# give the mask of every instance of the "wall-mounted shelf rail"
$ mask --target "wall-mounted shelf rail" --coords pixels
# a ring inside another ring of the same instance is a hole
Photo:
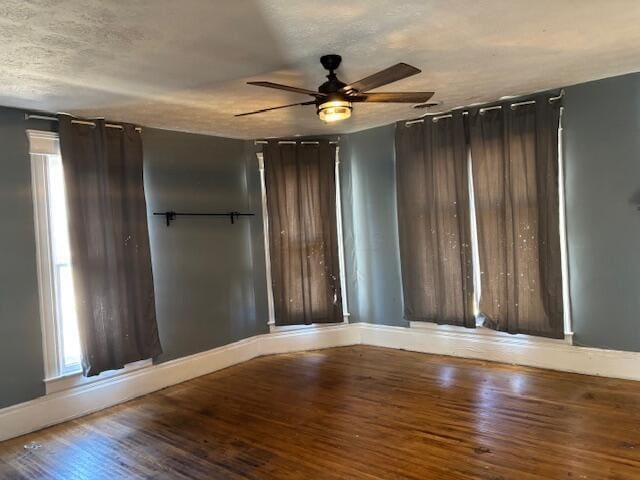
[[[167,212],[154,212],[153,215],[156,216],[165,216],[166,226],[170,226],[171,222],[175,220],[177,216],[202,216],[221,217],[225,217],[229,218],[231,224],[234,224],[236,220],[242,217],[247,217],[254,216],[254,213],[229,212],[221,213],[207,213],[185,212],[165,211]]]

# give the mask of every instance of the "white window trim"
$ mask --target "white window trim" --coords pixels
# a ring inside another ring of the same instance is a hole
[[[272,284],[272,276],[270,256],[269,230],[268,213],[266,195],[266,185],[264,165],[264,156],[262,152],[255,153],[258,161],[261,189],[261,201],[262,211],[265,260],[266,277],[267,285],[268,307],[268,324],[270,328],[275,327],[275,311]]]
[[[559,195],[559,225],[560,239],[561,261],[562,287],[563,298],[564,330],[565,338],[570,338],[572,344],[573,334],[572,309],[569,284],[568,252],[566,214],[565,178],[564,171],[564,149],[563,126],[563,117],[564,107],[560,107],[558,135],[558,169],[559,173],[558,177]]]
[[[335,155],[335,172],[336,208],[337,233],[339,266],[339,273],[341,285],[341,291],[344,323],[348,323],[349,314],[347,300],[346,270],[345,263],[344,247],[343,228],[341,192],[340,171],[340,159],[339,155],[340,147],[336,144]]]
[[[48,156],[60,154],[58,133],[27,129],[27,136],[29,140],[32,182],[32,194],[34,210],[34,223],[36,238],[36,256],[42,341],[46,395],[79,386],[98,382],[152,366],[151,359],[131,363],[119,370],[103,372],[99,375],[85,378],[81,372],[63,373],[58,352],[60,343],[55,322],[55,292],[53,280],[51,242],[49,224],[49,204],[46,189],[46,160]]]
[[[304,330],[327,327],[343,324],[348,324],[350,315],[348,311],[345,266],[341,200],[339,146],[336,146],[335,165],[336,211],[338,251],[343,313],[343,322],[303,325],[289,325],[279,326],[275,324],[275,310],[273,293],[269,238],[269,222],[267,205],[265,171],[264,166],[264,156],[262,152],[255,152],[258,162],[260,179],[264,242],[268,305],[268,324],[270,332],[282,332],[298,330]]]
[[[123,369],[101,372],[98,376],[85,377],[79,372],[65,374],[50,378],[45,378],[45,391],[47,395],[72,388],[104,381],[110,379],[152,366],[154,362],[150,359],[146,359],[128,364]]]
[[[57,133],[27,130],[30,146],[33,203],[34,207],[34,224],[36,236],[37,270],[38,275],[39,299],[44,361],[45,381],[59,376],[60,367],[58,359],[58,340],[55,325],[55,307],[52,265],[51,259],[52,255],[49,234],[49,219],[48,212],[49,208],[47,196],[44,186],[46,182],[46,159],[48,155],[59,155],[59,142]]]

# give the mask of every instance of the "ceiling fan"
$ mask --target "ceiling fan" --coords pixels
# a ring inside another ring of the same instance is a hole
[[[235,115],[236,117],[251,115],[294,106],[316,105],[317,113],[320,119],[325,122],[333,122],[346,119],[351,116],[352,104],[360,102],[391,103],[410,103],[422,108],[438,104],[436,103],[426,103],[435,94],[431,92],[368,92],[371,90],[422,72],[419,69],[405,63],[399,63],[353,83],[346,84],[338,79],[335,73],[342,60],[341,55],[331,54],[320,57],[320,61],[324,68],[328,70],[327,81],[319,86],[318,91],[311,90],[264,81],[246,82],[250,85],[265,87],[294,92],[312,96],[314,100],[263,109]]]

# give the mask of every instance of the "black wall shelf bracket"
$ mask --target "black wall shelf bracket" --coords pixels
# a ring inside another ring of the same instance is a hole
[[[165,216],[166,226],[170,226],[172,221],[175,221],[177,216],[204,216],[221,217],[225,217],[229,218],[231,224],[234,224],[236,220],[242,217],[247,217],[254,216],[254,213],[229,212],[223,213],[206,213],[184,212],[167,211],[165,212],[154,212],[153,215],[156,216]]]

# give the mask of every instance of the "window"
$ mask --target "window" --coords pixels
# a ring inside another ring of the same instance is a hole
[[[567,278],[562,149],[562,106],[555,103],[562,95],[484,108],[477,112],[466,112],[433,117],[433,122],[424,122],[422,131],[411,125],[423,122],[411,121],[397,130],[396,137],[400,161],[399,204],[406,209],[399,216],[401,242],[415,241],[409,250],[409,266],[402,265],[405,297],[409,291],[410,302],[405,302],[405,309],[410,320],[434,322],[428,315],[414,315],[415,311],[431,312],[424,304],[436,311],[437,322],[460,326],[454,321],[450,321],[436,308],[447,301],[446,297],[428,298],[430,282],[434,276],[441,286],[443,281],[426,262],[414,261],[415,252],[439,250],[439,243],[435,248],[420,236],[421,229],[409,230],[407,218],[428,218],[426,231],[443,233],[447,226],[423,214],[424,209],[436,208],[436,215],[451,216],[449,203],[440,200],[437,187],[435,197],[422,206],[421,189],[424,183],[423,175],[412,175],[414,165],[422,154],[421,146],[425,137],[432,153],[436,152],[440,160],[449,151],[442,148],[431,128],[442,118],[458,119],[459,128],[464,126],[468,136],[463,140],[460,135],[456,144],[460,164],[464,144],[467,149],[467,165],[470,239],[471,261],[465,253],[463,270],[472,272],[461,284],[463,294],[468,295],[468,280],[473,279],[473,311],[476,321],[464,323],[464,327],[485,326],[493,330],[535,336],[571,341],[571,323]],[[438,253],[439,261],[444,263],[449,255]],[[445,276],[444,281],[455,276],[455,272]],[[465,114],[469,114],[467,123],[462,122]],[[556,224],[559,228],[559,237],[555,236]],[[466,218],[459,228],[466,228]],[[448,240],[449,245],[456,247],[455,242]],[[405,280],[404,269],[410,272]],[[429,274],[419,277],[425,269]]]
[[[51,259],[53,278],[55,312],[54,316],[59,342],[59,362],[61,374],[80,370],[81,355],[75,306],[75,299],[71,266],[70,251],[64,182],[61,158],[59,155],[49,155],[45,159],[47,200],[48,204],[50,242],[51,246]]]
[[[123,369],[106,372],[89,378],[81,376],[81,349],[76,311],[71,259],[63,168],[57,133],[27,130],[30,146],[32,185],[36,239],[40,311],[42,327],[46,394],[94,382],[151,366],[151,359],[130,363]]]
[[[78,373],[81,369],[81,352],[76,313],[71,261],[63,171],[57,135],[47,132],[29,131],[31,154],[32,177],[38,253],[38,267],[40,283],[40,300],[45,358],[45,374],[47,379]]]
[[[334,324],[291,325],[283,326],[276,326],[275,321],[275,311],[272,284],[272,278],[271,263],[269,245],[269,221],[267,205],[267,198],[263,152],[256,153],[258,161],[261,186],[262,209],[265,252],[266,273],[268,289],[268,301],[269,319],[268,323],[271,331],[306,328],[327,325],[336,325]],[[348,323],[347,297],[342,223],[342,211],[341,207],[339,147],[336,145],[335,162],[336,202],[336,218],[338,253],[338,258],[342,296],[342,309],[344,322]]]
[[[560,105],[543,96],[536,99],[493,107],[469,115],[468,127],[477,189],[474,193],[476,212],[482,285],[480,300],[480,314],[484,319],[484,325],[496,330],[561,339],[565,335],[566,303],[563,299],[561,233],[559,174],[561,164]]]

